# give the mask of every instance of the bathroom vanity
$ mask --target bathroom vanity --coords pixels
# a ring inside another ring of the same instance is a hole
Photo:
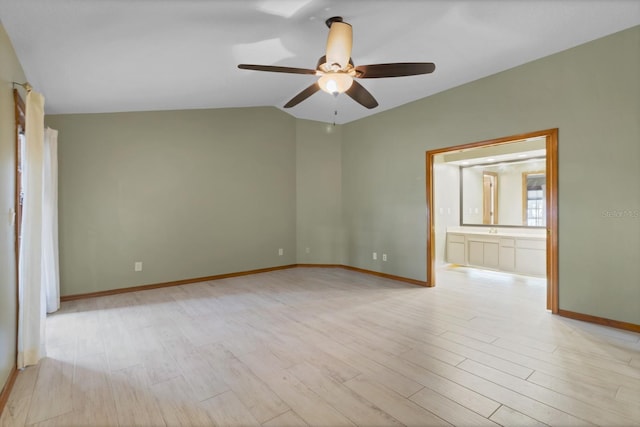
[[[520,274],[544,277],[546,273],[546,237],[544,229],[536,230],[518,230],[463,227],[447,230],[446,245],[446,262],[462,265],[502,271]]]

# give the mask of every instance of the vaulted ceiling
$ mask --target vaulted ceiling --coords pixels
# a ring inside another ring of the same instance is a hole
[[[319,57],[323,55],[328,31],[324,20],[335,15],[352,24],[354,36],[352,58],[356,65],[393,62],[434,62],[437,68],[433,74],[398,78],[359,80],[377,99],[380,106],[370,111],[343,94],[335,98],[321,91],[287,112],[299,118],[344,123],[383,111],[636,25],[640,25],[640,0],[480,0],[476,1],[246,0],[0,0],[0,20],[8,33],[29,82],[46,97],[46,110],[48,114],[266,106],[282,107],[293,96],[312,83],[315,76],[258,72],[237,69],[237,63],[249,63],[314,68]]]

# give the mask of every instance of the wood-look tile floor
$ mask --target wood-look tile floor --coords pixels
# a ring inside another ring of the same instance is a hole
[[[624,426],[640,425],[640,335],[559,317],[545,312],[545,280],[458,268],[439,271],[437,288],[427,289],[341,269],[299,268],[209,282],[63,303],[61,310],[47,319],[48,358],[20,373],[0,421],[1,426],[314,426],[536,425],[576,426],[581,425]]]

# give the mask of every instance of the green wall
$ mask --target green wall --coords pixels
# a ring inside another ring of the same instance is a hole
[[[345,233],[342,224],[341,167],[342,127],[306,120],[296,120],[274,108],[230,109],[104,114],[49,115],[46,120],[48,125],[59,130],[59,182],[61,290],[63,296],[297,263],[344,264]],[[143,261],[143,272],[134,272],[134,261]],[[284,256],[278,256],[278,248],[284,248]]]
[[[559,128],[559,303],[561,309],[640,324],[640,100],[640,26],[624,31],[524,65],[343,126],[342,178],[344,222],[348,241],[346,264],[421,280],[426,278],[425,152],[433,149],[552,128]],[[372,251],[388,253],[389,262],[371,260]],[[607,216],[624,210],[623,217]]]
[[[0,391],[3,387],[16,361],[16,323],[17,309],[15,255],[14,245],[15,241],[15,230],[9,218],[9,211],[15,207],[15,127],[14,104],[12,89],[12,81],[22,83],[26,81],[23,71],[4,28],[0,24]]]
[[[62,295],[77,294],[292,264],[296,262],[296,170],[295,119],[273,108],[230,109],[46,116],[47,125],[59,130],[59,221],[61,288]],[[142,272],[133,272],[136,260],[144,263]],[[284,249],[284,256],[278,256],[278,248]]]
[[[332,264],[344,264],[345,235],[342,220],[342,190],[341,163],[342,129],[340,125],[334,126],[330,124],[299,119],[296,123],[296,163],[297,211],[297,263]]]

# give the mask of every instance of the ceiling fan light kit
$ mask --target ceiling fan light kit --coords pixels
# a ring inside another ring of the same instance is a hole
[[[353,37],[351,25],[343,21],[342,17],[332,17],[325,21],[329,29],[326,47],[326,54],[320,58],[315,70],[289,67],[246,64],[239,64],[237,68],[251,70],[298,74],[312,74],[319,77],[317,81],[299,93],[283,106],[290,109],[320,90],[336,96],[344,92],[354,100],[365,107],[370,109],[378,106],[376,99],[361,85],[353,79],[396,77],[408,76],[432,73],[435,69],[435,64],[422,62],[377,64],[360,66],[354,66],[351,58],[352,42]]]
[[[326,73],[319,78],[318,84],[322,90],[326,92],[335,96],[345,92],[352,86],[353,82],[353,78],[349,74],[342,72],[332,72],[330,73]]]

